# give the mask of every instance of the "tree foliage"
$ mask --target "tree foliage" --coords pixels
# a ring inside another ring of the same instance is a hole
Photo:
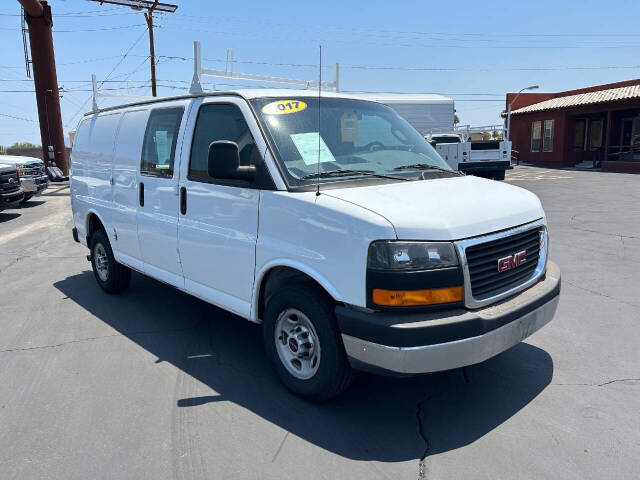
[[[41,148],[40,146],[33,144],[29,142],[17,142],[7,148],[16,149],[30,149]]]

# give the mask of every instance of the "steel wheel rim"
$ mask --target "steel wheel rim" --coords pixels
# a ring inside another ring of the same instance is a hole
[[[98,243],[95,248],[94,255],[94,261],[96,269],[97,274],[101,281],[106,282],[108,278],[109,271],[108,258],[105,247],[100,243]]]
[[[281,312],[277,319],[275,328],[274,337],[277,352],[281,362],[288,372],[297,379],[306,380],[311,378],[317,373],[321,358],[321,349],[317,333],[312,323],[306,315],[299,310],[290,308]]]

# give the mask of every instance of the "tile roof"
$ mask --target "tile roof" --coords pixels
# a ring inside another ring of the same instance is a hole
[[[512,111],[512,115],[517,114],[565,108],[570,107],[631,99],[636,98],[640,98],[640,85],[635,85],[610,89],[559,97],[540,102]]]

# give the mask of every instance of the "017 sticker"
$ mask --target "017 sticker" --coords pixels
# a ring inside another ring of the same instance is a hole
[[[266,114],[273,115],[278,115],[296,113],[303,110],[307,108],[307,104],[305,102],[298,100],[280,100],[269,103],[262,108],[262,112]]]

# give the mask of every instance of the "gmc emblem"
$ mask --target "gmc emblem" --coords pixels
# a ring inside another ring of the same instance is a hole
[[[505,257],[498,259],[498,272],[504,272],[512,269],[526,263],[526,250],[524,250],[513,254],[515,255]]]

